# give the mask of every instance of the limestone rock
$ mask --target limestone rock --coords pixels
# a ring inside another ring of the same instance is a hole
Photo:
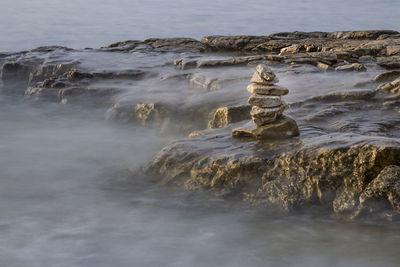
[[[359,198],[359,205],[358,209],[355,213],[354,216],[366,215],[384,210],[384,211],[393,209],[400,216],[400,166],[391,165],[384,168],[375,179],[373,179],[363,191]]]
[[[375,96],[376,93],[375,90],[369,89],[355,89],[353,90],[343,91],[339,91],[330,93],[323,95],[310,97],[309,100],[330,101],[334,102],[339,101],[347,101],[364,100],[369,99]]]
[[[260,77],[266,81],[274,81],[274,80],[276,76],[272,70],[267,66],[264,64],[259,64],[258,66],[257,64],[256,70]]]
[[[223,107],[216,110],[211,121],[209,123],[209,128],[219,128],[224,127],[230,124],[231,123],[240,122],[238,121],[248,120],[251,118],[250,114],[251,106],[237,106]]]
[[[155,103],[140,103],[138,104],[137,104],[134,110],[137,120],[144,125],[145,125],[159,121],[161,121],[166,117],[168,112],[167,111],[163,106]]]
[[[274,79],[275,80],[268,81],[264,79],[260,76],[258,72],[255,72],[252,77],[250,81],[252,83],[254,83],[262,85],[272,85],[279,82],[279,80],[276,76]]]
[[[391,82],[385,83],[382,84],[378,86],[376,90],[381,91],[387,92],[391,93],[396,94],[400,92],[400,78],[397,79]]]
[[[375,81],[380,82],[390,82],[394,80],[399,77],[400,77],[400,70],[393,70],[391,71],[385,72],[380,74],[375,77]]]
[[[254,106],[256,106],[266,108],[271,108],[278,107],[282,105],[282,101],[280,96],[264,95],[252,95],[248,100],[248,104]]]
[[[265,208],[273,207],[282,212],[298,211],[304,208],[319,206],[325,208],[330,214],[346,217],[358,209],[361,195],[362,206],[367,206],[369,199],[386,201],[393,210],[398,212],[398,188],[399,182],[398,167],[390,166],[400,162],[400,144],[397,139],[373,136],[363,136],[352,134],[326,134],[316,137],[303,137],[285,140],[271,139],[265,141],[239,142],[224,133],[220,132],[176,141],[164,147],[145,168],[145,172],[153,177],[158,177],[162,183],[169,183],[191,190],[208,190],[212,192],[235,192],[245,200]],[[253,136],[252,130],[238,130],[239,136]],[[391,211],[384,206],[384,210],[368,209],[372,212]]]
[[[387,56],[400,55],[400,45],[398,46],[387,46],[386,48],[386,52]]]
[[[318,62],[317,65],[317,67],[323,69],[323,70],[327,70],[330,69],[330,66],[327,64],[320,62]]]
[[[294,120],[290,118],[282,115],[279,119],[272,123],[268,124],[264,126],[235,129],[232,132],[233,137],[249,137],[259,139],[273,139],[288,138],[300,135],[299,134],[299,130],[297,124]]]
[[[378,65],[386,69],[400,69],[400,56],[393,56],[389,57],[383,57],[377,58],[378,62]]]
[[[275,85],[271,86],[260,85],[255,83],[251,83],[251,84],[247,86],[247,91],[253,94],[264,95],[271,95],[280,96],[287,95],[289,91],[288,89],[280,86]]]
[[[354,64],[349,64],[336,67],[335,70],[338,71],[366,71],[366,67],[364,65],[357,63],[352,63]]]
[[[281,49],[280,51],[280,55],[291,54],[296,54],[300,52],[302,52],[306,50],[304,46],[298,44],[294,44],[294,45],[289,46]]]
[[[372,30],[370,31],[347,31],[333,32],[327,36],[339,39],[377,39],[379,36],[384,35],[394,35],[399,33],[397,31],[387,30]]]
[[[202,43],[201,42],[191,38],[151,38],[144,41],[145,44],[151,46],[155,51],[162,52],[203,52],[206,50],[206,46]]]
[[[262,108],[255,106],[253,106],[251,111],[250,114],[252,117],[253,122],[258,126],[262,126],[268,123],[271,123],[277,120],[278,117],[281,116],[286,107],[284,103],[281,106],[273,108]]]

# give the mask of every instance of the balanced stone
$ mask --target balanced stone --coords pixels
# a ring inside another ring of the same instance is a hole
[[[248,137],[260,139],[277,138],[287,138],[297,136],[299,135],[299,130],[296,122],[292,119],[288,117],[282,115],[273,123],[267,124],[263,126],[259,126],[255,127],[253,126],[242,128],[232,130],[232,135],[235,137]]]
[[[295,121],[282,115],[283,112],[287,107],[284,101],[282,101],[281,96],[288,94],[289,90],[287,88],[275,85],[278,80],[272,70],[264,64],[260,64],[256,67],[256,71],[251,79],[251,84],[247,86],[247,90],[254,95],[249,97],[248,102],[252,107],[250,113],[253,123],[249,127],[233,130],[232,135],[236,137],[270,138],[285,138],[299,135],[298,127]]]
[[[264,95],[252,95],[248,100],[248,104],[255,106],[266,108],[272,108],[281,106],[282,102],[282,101],[280,96]]]
[[[247,86],[247,91],[248,91],[253,94],[264,95],[273,95],[278,96],[287,95],[289,91],[287,88],[275,85],[268,86],[264,85],[257,84],[255,83],[251,83],[251,84]]]
[[[267,66],[264,64],[259,64],[258,66],[257,64],[256,70],[260,77],[265,80],[268,81],[273,81],[276,77],[276,76],[272,70]]]
[[[286,107],[283,103],[281,106],[273,108],[262,108],[255,106],[253,106],[251,111],[250,114],[252,117],[253,122],[258,126],[262,126],[268,123],[274,122],[278,117],[282,114]]]
[[[273,84],[279,82],[279,80],[276,76],[273,80],[266,80],[260,76],[258,72],[255,72],[252,77],[250,81],[252,83],[254,83],[262,85],[275,85]]]

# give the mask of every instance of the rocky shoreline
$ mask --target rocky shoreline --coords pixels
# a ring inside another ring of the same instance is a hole
[[[34,100],[103,108],[107,119],[141,124],[182,138],[165,146],[143,170],[144,174],[156,177],[161,183],[172,184],[190,190],[205,190],[220,194],[235,194],[248,203],[287,212],[315,206],[326,208],[332,215],[349,219],[371,217],[388,220],[399,220],[400,210],[400,33],[393,31],[349,31],[332,33],[314,32],[279,33],[266,36],[220,36],[204,37],[200,41],[188,38],[150,39],[143,41],[127,41],[96,49],[75,50],[64,47],[43,47],[27,51],[0,55],[2,90],[3,95]],[[250,106],[245,102],[249,96],[244,89],[258,63],[265,63],[282,77],[283,86],[291,83],[294,93],[288,104],[288,115],[295,119],[299,127],[300,136],[282,140],[252,140],[245,138],[234,139],[231,135],[232,129],[245,126],[251,121]]]

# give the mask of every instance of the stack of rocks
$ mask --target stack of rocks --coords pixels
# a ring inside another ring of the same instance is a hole
[[[270,68],[264,64],[260,64],[256,67],[256,71],[251,78],[251,83],[247,88],[248,91],[253,94],[249,99],[248,102],[252,107],[250,114],[256,127],[254,126],[233,130],[233,136],[242,136],[260,138],[275,138],[290,137],[299,135],[299,131],[296,123],[294,120],[282,115],[287,106],[281,98],[281,96],[288,94],[289,90],[286,88],[276,85],[279,80]]]

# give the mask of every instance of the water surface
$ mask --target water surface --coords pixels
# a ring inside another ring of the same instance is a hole
[[[400,19],[396,11],[400,10],[400,2],[396,0],[298,0],[250,0],[246,1],[234,0],[217,0],[213,1],[195,0],[174,0],[170,1],[158,0],[151,1],[137,0],[71,0],[67,1],[63,0],[0,0],[0,51],[16,51],[44,45],[61,45],[75,48],[98,47],[122,40],[136,39],[140,40],[151,37],[187,37],[200,38],[207,35],[235,35],[239,34],[256,35],[262,35],[285,31],[328,31],[351,30],[382,29],[400,30]]]

